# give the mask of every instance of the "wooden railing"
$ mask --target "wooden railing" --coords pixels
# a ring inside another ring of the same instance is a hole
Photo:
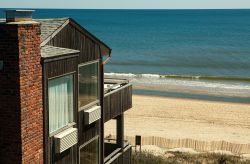
[[[130,83],[124,85],[119,88],[109,92],[104,95],[104,122],[106,122],[112,119],[121,114],[132,107],[132,84],[128,84]]]
[[[105,143],[105,158],[104,163],[107,164],[131,164],[132,148],[132,146],[126,143],[123,149],[118,147],[117,146],[117,145],[113,143]]]

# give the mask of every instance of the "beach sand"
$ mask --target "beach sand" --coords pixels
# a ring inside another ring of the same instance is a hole
[[[148,136],[155,136],[170,139],[183,139],[188,138],[203,141],[225,141],[238,144],[250,144],[250,104],[231,103],[227,102],[221,102],[176,98],[172,98],[149,96],[133,95],[133,108],[125,112],[125,135],[130,136],[141,135],[145,137]],[[115,123],[113,120],[105,123],[105,136],[110,134],[115,135]]]

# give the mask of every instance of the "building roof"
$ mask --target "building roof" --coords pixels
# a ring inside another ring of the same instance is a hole
[[[69,23],[79,30],[79,31],[83,33],[92,40],[98,44],[99,44],[104,53],[102,54],[106,54],[110,55],[111,51],[111,48],[104,43],[95,36],[88,31],[74,20],[70,18],[56,18],[52,19],[35,19],[33,20],[41,23],[41,40],[42,38],[41,46],[43,46],[45,45],[58,33]]]
[[[76,54],[80,52],[81,51],[65,48],[57,47],[45,45],[45,47],[44,45],[41,49],[41,56],[44,58],[48,58],[57,56],[72,54]]]
[[[83,27],[77,23],[77,22],[70,18],[55,18],[51,19],[32,19],[35,21],[41,23],[41,47],[45,46],[51,39],[63,29],[66,25],[70,23],[77,28],[83,33],[95,42],[100,45],[101,49],[103,50],[103,54],[109,54],[109,56],[111,52],[111,48],[88,31]],[[7,20],[3,19],[0,19],[0,22],[4,22]]]
[[[41,23],[41,38],[42,42],[46,40],[48,38],[52,36],[54,32],[55,33],[58,29],[60,29],[61,26],[62,28],[64,24],[68,23],[69,19],[70,18],[58,18],[54,19],[34,19],[32,20],[40,23]],[[6,22],[6,19],[0,19],[0,22]]]
[[[44,41],[51,36],[52,36],[52,34],[62,27],[63,27],[63,25],[70,19],[66,18],[63,18],[59,19],[37,19],[33,20],[38,22],[41,23],[41,40]]]

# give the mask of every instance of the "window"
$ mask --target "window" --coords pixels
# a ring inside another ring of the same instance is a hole
[[[65,76],[49,80],[48,83],[48,88],[49,108],[49,132],[51,133],[67,125],[68,124],[73,122],[73,75],[69,75]]]
[[[90,103],[98,100],[98,80],[99,82],[98,75],[98,62],[94,63],[86,65],[79,67],[79,108],[84,106]]]
[[[99,137],[96,138],[88,144],[80,149],[80,164],[98,164],[99,162]]]

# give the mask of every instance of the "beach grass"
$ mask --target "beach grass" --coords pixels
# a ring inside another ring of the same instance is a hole
[[[174,152],[168,153],[164,156],[163,155],[159,156],[153,154],[153,153],[145,151],[141,151],[143,152],[139,152],[133,153],[132,158],[132,163],[135,164],[249,164],[250,160],[241,158],[240,156],[227,155],[223,154],[213,153],[206,153],[194,154],[178,152]]]

